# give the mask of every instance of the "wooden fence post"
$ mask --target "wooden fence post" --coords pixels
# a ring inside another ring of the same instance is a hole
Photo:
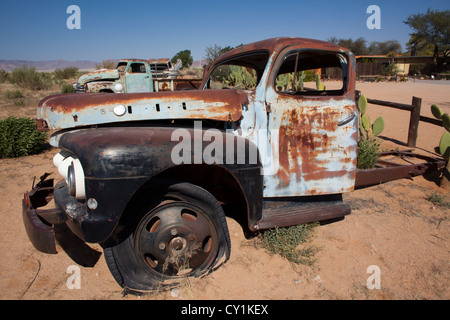
[[[408,144],[407,142],[408,147],[412,147],[415,148],[416,146],[417,139],[418,135],[418,130],[420,118],[422,99],[417,97],[413,97],[412,102],[412,106],[413,104],[414,108],[411,112],[410,122],[408,134]]]

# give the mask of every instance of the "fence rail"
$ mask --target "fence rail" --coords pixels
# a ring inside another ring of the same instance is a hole
[[[430,123],[435,125],[442,126],[442,120],[435,119],[420,115],[422,102],[422,98],[416,97],[413,96],[411,105],[393,102],[374,99],[367,98],[368,103],[388,107],[408,111],[410,112],[410,120],[408,134],[407,146],[415,148],[418,136],[418,130],[420,121]],[[361,91],[356,91],[356,101],[358,100],[361,94]]]

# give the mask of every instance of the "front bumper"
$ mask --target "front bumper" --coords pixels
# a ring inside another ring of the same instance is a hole
[[[39,251],[46,253],[53,254],[57,253],[56,248],[55,233],[53,224],[64,223],[66,219],[64,211],[60,208],[48,209],[40,209],[46,206],[53,200],[54,183],[54,179],[46,179],[49,174],[45,174],[39,183],[34,186],[30,192],[25,193],[24,198],[22,201],[22,212],[23,220],[27,235],[35,248]]]

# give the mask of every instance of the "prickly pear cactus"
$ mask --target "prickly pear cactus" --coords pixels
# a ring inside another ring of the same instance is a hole
[[[324,91],[325,89],[324,83],[321,81],[320,76],[321,75],[316,74],[315,78],[316,82],[316,89],[319,91]]]
[[[362,94],[358,101],[358,108],[360,112],[360,127],[359,127],[361,135],[367,138],[371,135],[377,136],[383,132],[385,125],[384,119],[382,117],[378,117],[372,125],[371,121],[368,115],[365,114],[367,107],[368,102],[366,97]]]
[[[445,115],[437,105],[432,105],[431,110],[432,114],[438,119],[441,119],[443,125],[446,130],[442,136],[440,141],[439,148],[439,152],[444,158],[447,162],[447,165],[441,181],[440,186],[450,191],[450,181],[448,178],[450,170],[450,160],[449,162],[450,156],[450,117],[446,112]]]
[[[431,107],[431,111],[434,116],[438,119],[441,119],[443,125],[446,130],[446,131],[441,138],[439,146],[439,151],[444,158],[448,161],[450,157],[450,117],[446,112],[445,115],[437,105],[432,105]]]

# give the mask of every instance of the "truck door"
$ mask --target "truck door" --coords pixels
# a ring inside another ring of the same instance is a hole
[[[148,65],[144,63],[136,62],[132,62],[128,67],[125,74],[125,82],[126,92],[128,93],[149,92],[153,92],[153,83],[151,77],[151,73],[148,69]]]
[[[265,175],[264,197],[276,197],[331,194],[353,191],[355,182],[358,130],[358,115],[354,97],[354,80],[349,81],[349,71],[354,60],[352,54],[315,50],[284,50],[273,67],[272,75],[269,79],[266,91],[266,104],[269,132],[277,130],[277,139],[269,140],[272,150],[278,150],[278,165],[273,175]]]

